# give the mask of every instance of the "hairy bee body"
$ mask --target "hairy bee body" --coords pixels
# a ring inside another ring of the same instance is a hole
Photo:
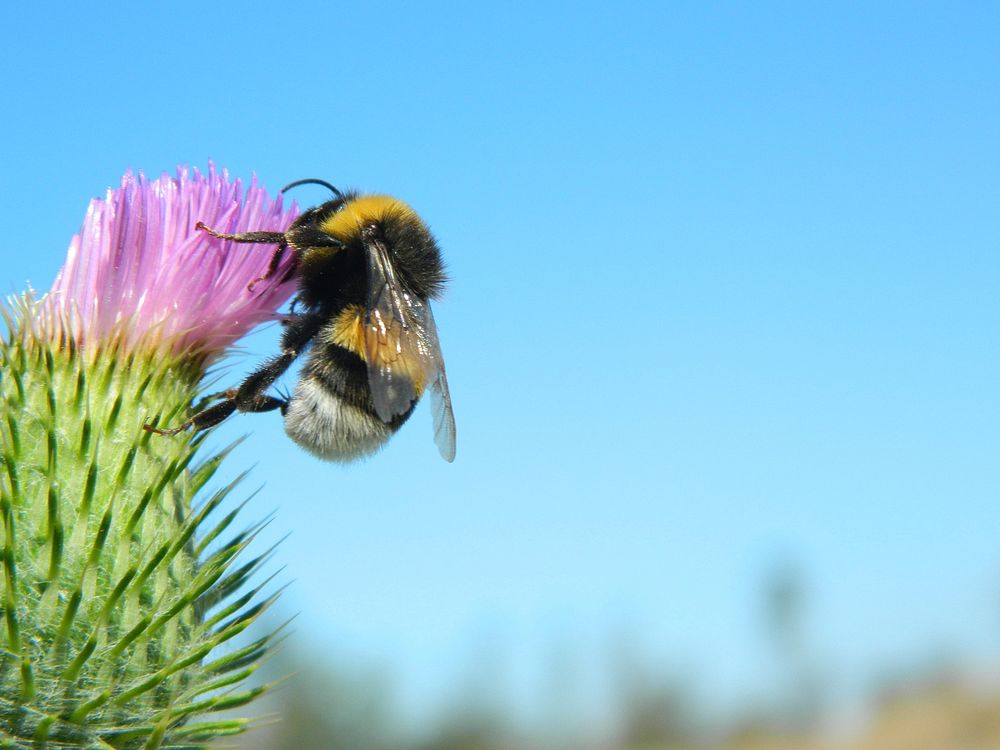
[[[297,294],[281,340],[281,353],[250,374],[239,387],[221,394],[225,398],[174,429],[145,428],[161,434],[174,434],[189,427],[204,429],[219,423],[235,411],[260,412],[281,409],[287,434],[302,447],[322,459],[345,462],[375,453],[407,421],[425,390],[431,392],[436,444],[445,460],[454,460],[455,430],[446,376],[429,301],[442,292],[446,279],[438,246],[426,225],[408,205],[390,196],[343,193],[321,180],[304,180],[326,185],[337,197],[300,215],[286,232],[250,232],[237,235],[224,234],[199,224],[200,228],[221,239],[278,245],[266,274],[250,283],[250,287],[275,275],[286,250],[293,252],[292,274],[297,280]],[[304,352],[309,351],[293,393],[287,400],[268,395],[266,390]]]
[[[393,269],[399,273],[400,283],[424,300],[439,294],[446,281],[439,251],[432,235],[411,207],[389,196],[348,194],[321,207],[312,216],[307,212],[288,231],[289,244],[299,249],[299,301],[307,313],[316,312],[326,321],[316,335],[294,392],[283,410],[286,433],[301,446],[322,459],[347,462],[376,452],[408,419],[422,393],[425,383],[415,383],[406,371],[407,362],[401,362],[396,377],[410,380],[413,386],[412,398],[386,421],[379,417],[372,394],[365,342],[365,306],[372,293],[369,266],[372,242],[378,242],[387,249]],[[316,229],[344,244],[340,247],[310,246]]]

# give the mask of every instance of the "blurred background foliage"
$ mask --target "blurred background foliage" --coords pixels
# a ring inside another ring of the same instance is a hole
[[[1000,746],[1000,669],[986,664],[970,669],[952,661],[945,650],[931,650],[920,663],[875,667],[864,699],[851,705],[836,696],[837,671],[808,629],[808,581],[799,568],[785,564],[775,567],[759,587],[761,646],[778,681],[762,679],[760,691],[747,694],[741,704],[721,709],[701,695],[695,681],[653,659],[634,638],[610,638],[604,680],[615,699],[609,713],[599,717],[558,710],[573,679],[572,654],[554,661],[556,671],[541,702],[553,707],[542,721],[524,720],[503,690],[502,667],[486,650],[470,658],[470,679],[460,683],[450,697],[439,699],[437,717],[418,726],[405,718],[395,704],[392,670],[315,660],[306,654],[304,641],[280,650],[265,668],[277,687],[257,706],[259,726],[238,740],[240,750],[644,750],[989,750]]]

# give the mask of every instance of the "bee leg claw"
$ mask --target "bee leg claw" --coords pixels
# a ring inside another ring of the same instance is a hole
[[[172,436],[178,434],[191,426],[191,420],[175,428],[169,429],[161,429],[147,423],[143,425],[143,430],[147,432],[159,435]]]
[[[170,436],[175,435],[192,427],[197,431],[207,429],[220,423],[237,409],[237,404],[234,398],[229,398],[198,413],[177,427],[168,429],[160,429],[147,424],[143,426],[144,430],[157,434]]]
[[[239,389],[231,388],[226,390],[206,395],[204,398],[207,400],[213,401],[221,399],[230,399],[234,398]]]

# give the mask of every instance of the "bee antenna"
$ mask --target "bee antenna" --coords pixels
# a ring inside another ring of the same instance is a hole
[[[289,184],[282,188],[279,192],[283,193],[292,188],[305,184],[317,184],[327,188],[338,198],[342,198],[344,197],[341,191],[328,182],[320,179],[310,178],[296,181]]]

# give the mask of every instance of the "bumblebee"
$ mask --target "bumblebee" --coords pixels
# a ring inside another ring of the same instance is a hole
[[[328,188],[334,198],[301,214],[285,232],[254,231],[238,234],[223,234],[199,222],[195,228],[219,239],[276,245],[265,274],[248,285],[249,289],[274,277],[286,252],[292,252],[293,266],[284,278],[295,276],[298,287],[281,339],[280,353],[251,373],[239,386],[216,395],[222,399],[171,430],[145,425],[147,431],[170,436],[190,428],[200,431],[216,425],[235,412],[282,411],[286,433],[303,448],[326,461],[347,462],[375,453],[408,420],[425,389],[430,391],[435,441],[444,460],[455,459],[456,431],[444,364],[429,300],[439,297],[447,283],[439,247],[425,223],[407,204],[390,196],[341,191],[323,180],[309,179],[291,183],[281,191],[310,182]],[[268,388],[308,349],[308,354],[290,398],[268,395]]]

